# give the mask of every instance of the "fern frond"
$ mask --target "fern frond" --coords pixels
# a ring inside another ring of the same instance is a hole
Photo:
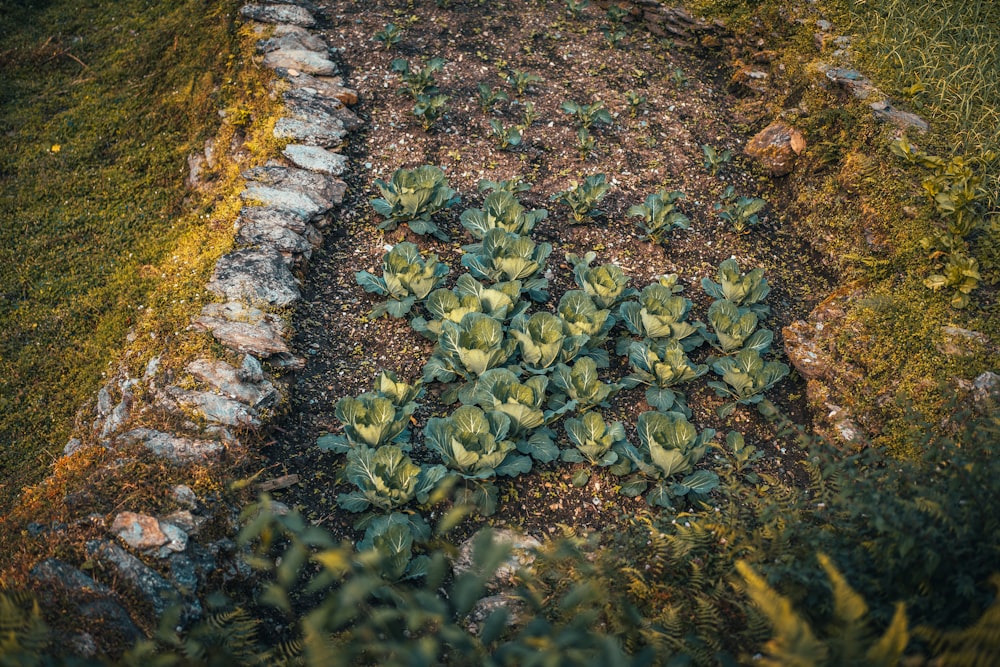
[[[997,656],[1000,656],[1000,593],[993,602],[972,626],[959,630],[943,632],[930,628],[922,627],[917,630],[918,634],[929,641],[937,659],[943,664],[958,667],[988,667],[996,664]],[[1000,592],[1000,574],[993,574],[990,579],[991,584]]]

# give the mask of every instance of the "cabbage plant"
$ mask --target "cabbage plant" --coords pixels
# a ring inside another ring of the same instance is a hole
[[[473,384],[468,387],[456,387],[441,398],[446,402],[453,402],[462,390],[473,391],[475,380],[490,369],[503,365],[516,350],[517,342],[506,336],[501,322],[485,314],[473,312],[463,316],[460,322],[444,321],[434,352],[424,368],[423,380],[427,382],[434,381],[451,382],[459,378]]]
[[[682,192],[662,190],[656,193],[648,195],[643,204],[635,205],[629,208],[627,215],[631,217],[637,217],[641,219],[639,225],[648,239],[656,243],[663,243],[668,235],[674,228],[683,229],[689,229],[690,219],[676,208],[676,202],[685,196]]]
[[[704,341],[702,331],[704,327],[701,323],[691,324],[687,320],[692,304],[689,299],[675,295],[675,289],[672,285],[653,283],[642,290],[637,301],[629,301],[622,303],[619,309],[619,316],[631,333],[650,339],[672,338],[680,343],[687,352],[695,348]]]
[[[476,389],[469,401],[488,411],[496,411],[508,416],[510,420],[510,438],[515,441],[518,450],[543,463],[547,463],[558,457],[558,450],[552,439],[552,433],[545,425],[560,415],[545,410],[547,395],[548,378],[541,375],[531,376],[522,383],[510,369],[497,368],[484,373],[476,385]]]
[[[672,339],[662,339],[654,341],[634,342],[628,347],[628,359],[633,372],[621,380],[622,387],[631,388],[641,384],[648,386],[645,397],[650,406],[663,411],[674,409],[690,417],[684,394],[674,389],[678,385],[700,377],[709,371],[706,364],[695,364],[689,360],[681,344]]]
[[[790,369],[787,365],[774,361],[764,362],[756,349],[744,349],[734,356],[724,357],[715,361],[712,365],[713,372],[721,376],[722,382],[715,381],[709,382],[708,386],[714,389],[717,395],[733,400],[716,409],[719,416],[724,418],[734,410],[737,404],[757,404],[762,400],[764,392],[788,375]]]
[[[597,208],[598,204],[607,194],[612,187],[607,183],[605,173],[586,176],[582,182],[573,181],[568,189],[555,194],[549,199],[569,206],[573,220],[577,224],[582,224],[602,215],[603,211]]]
[[[395,245],[383,258],[382,277],[377,276],[365,271],[355,272],[355,279],[366,291],[388,296],[388,300],[375,306],[369,314],[370,317],[377,317],[387,313],[393,317],[404,317],[411,309],[415,302],[426,297],[430,291],[440,284],[449,271],[448,265],[438,261],[437,255],[432,254],[425,261],[421,256],[417,246],[409,242],[402,242]]]
[[[631,468],[631,464],[624,454],[624,446],[628,444],[624,428],[619,421],[608,425],[598,411],[586,412],[579,418],[568,418],[564,426],[567,436],[575,448],[563,450],[560,456],[563,461],[574,463],[586,462],[593,466],[605,467],[613,466],[622,469],[616,472],[626,472]],[[573,486],[583,486],[589,481],[590,471],[585,468],[573,474]]]
[[[703,470],[694,471],[694,466],[704,456],[715,433],[714,429],[705,429],[700,433],[681,413],[650,411],[641,414],[637,422],[637,434],[641,443],[640,449],[625,445],[624,450],[637,468],[637,472],[623,483],[620,492],[631,498],[646,493],[645,499],[649,505],[673,508],[675,499],[690,496],[696,499],[718,487],[719,479],[714,472]],[[674,479],[679,475],[685,475],[679,482]]]
[[[359,560],[377,559],[381,576],[387,580],[395,582],[417,578],[426,574],[430,560],[426,555],[413,556],[413,549],[415,542],[426,542],[431,536],[429,525],[419,516],[394,512],[387,515],[376,516],[368,523],[363,539],[356,544]]]
[[[523,289],[533,301],[542,302],[548,299],[547,289],[548,281],[539,275],[543,271],[547,257],[551,254],[552,246],[548,243],[537,244],[529,237],[509,232],[500,228],[495,228],[486,232],[478,248],[463,255],[461,262],[475,277],[495,283],[504,281],[521,280]]]
[[[571,366],[564,364],[556,364],[550,377],[554,391],[549,405],[557,409],[567,406],[580,412],[584,412],[596,407],[609,407],[608,400],[614,396],[624,385],[616,383],[605,383],[599,379],[597,363],[591,357],[581,357]]]
[[[520,300],[521,288],[521,281],[510,281],[496,284],[488,288],[467,273],[459,278],[455,287],[451,290],[440,288],[431,293],[422,305],[431,319],[417,316],[410,321],[411,326],[426,337],[435,341],[439,338],[443,321],[459,322],[467,314],[471,312],[482,313],[501,321],[505,320],[524,311],[530,303]]]
[[[336,403],[335,416],[344,426],[344,434],[326,434],[317,439],[317,444],[321,449],[338,453],[348,452],[360,446],[377,447],[395,441],[405,441],[407,436],[406,428],[410,418],[417,406],[416,402],[410,401],[398,406],[394,403],[394,399],[378,393],[365,393],[355,397],[343,397]],[[409,444],[400,444],[405,449],[409,449]]]
[[[773,332],[766,329],[757,329],[758,315],[752,310],[742,310],[726,299],[718,299],[711,304],[707,314],[711,332],[706,333],[707,340],[715,348],[725,354],[731,354],[747,349],[763,354],[768,351],[773,340]]]
[[[398,169],[387,183],[379,178],[374,181],[383,197],[370,200],[370,204],[375,211],[387,219],[379,225],[380,229],[392,230],[402,223],[406,223],[414,233],[423,235],[429,233],[442,240],[448,240],[448,236],[430,219],[437,213],[458,203],[459,199],[454,190],[449,187],[444,172],[438,167],[431,165],[424,165],[411,169]]]
[[[447,470],[443,465],[423,466],[415,464],[397,445],[383,445],[375,449],[364,446],[356,447],[347,452],[346,480],[356,486],[358,490],[337,495],[337,503],[343,509],[350,512],[362,512],[372,507],[385,512],[399,508],[413,500],[422,503],[426,502],[430,493],[446,474]]]
[[[620,267],[614,264],[605,264],[595,267],[589,266],[596,258],[596,253],[588,252],[582,257],[570,253],[566,255],[566,259],[573,267],[575,281],[580,288],[588,294],[599,308],[611,308],[622,300],[638,294],[637,290],[628,287],[629,278]]]
[[[497,411],[485,412],[476,406],[461,406],[446,418],[430,418],[424,430],[426,447],[440,456],[447,467],[472,484],[471,490],[468,486],[459,493],[457,501],[475,505],[483,516],[491,515],[496,511],[497,489],[489,480],[499,476],[516,476],[530,471],[532,464],[530,457],[517,453],[515,443],[509,439],[511,420],[507,414]]]
[[[500,190],[487,194],[482,209],[470,208],[463,212],[460,218],[462,224],[477,240],[482,241],[489,230],[499,228],[509,232],[525,236],[529,234],[537,223],[547,217],[548,213],[545,209],[526,210],[510,191]],[[477,246],[467,246],[471,252],[478,252]]]
[[[508,333],[518,344],[525,369],[533,373],[546,373],[555,363],[569,361],[579,354],[590,338],[585,334],[571,335],[561,317],[542,311],[529,316],[522,314],[513,319]]]
[[[701,282],[702,289],[710,296],[716,299],[726,299],[742,310],[751,310],[759,317],[766,317],[770,312],[770,308],[763,302],[770,292],[770,288],[764,275],[763,269],[759,268],[754,269],[747,273],[741,273],[737,261],[731,258],[722,262],[718,268],[716,282],[704,277]]]
[[[615,318],[611,314],[610,310],[599,308],[584,290],[569,290],[562,295],[557,310],[557,314],[562,321],[564,329],[571,336],[583,335],[587,337],[586,347],[596,351],[602,345],[615,322]]]

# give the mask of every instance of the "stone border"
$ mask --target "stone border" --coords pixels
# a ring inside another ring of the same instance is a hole
[[[349,168],[346,156],[338,152],[348,135],[363,123],[347,106],[357,103],[357,92],[347,87],[324,39],[309,30],[318,23],[313,13],[319,10],[306,0],[274,0],[243,6],[238,13],[261,33],[270,29],[271,36],[256,43],[264,64],[278,75],[273,92],[284,98],[285,114],[275,123],[274,136],[288,141],[282,158],[244,171],[243,205],[235,222],[235,249],[219,259],[206,289],[223,300],[205,305],[189,328],[209,335],[243,359],[238,368],[220,359],[197,358],[184,368],[184,386],[160,370],[160,354],[151,360],[141,378],[130,378],[124,370],[98,390],[95,413],[83,420],[97,444],[109,449],[140,444],[152,455],[177,465],[217,458],[226,448],[240,444],[236,432],[258,432],[263,426],[262,410],[278,405],[285,398],[267,368],[300,369],[306,362],[289,349],[287,325],[275,311],[301,300],[298,282],[292,272],[321,244],[329,213],[342,202],[347,186],[339,177]],[[206,576],[220,566],[217,555],[235,552],[235,543],[225,538],[202,546],[194,537],[211,515],[188,486],[174,486],[173,498],[186,509],[156,518],[137,511],[119,511],[111,524],[108,538],[87,542],[88,557],[108,570],[160,616],[170,604],[182,603],[182,621],[191,622],[203,614],[196,595]],[[130,642],[142,635],[128,613],[115,599],[112,591],[72,565],[50,558],[33,566],[31,580],[63,592],[81,619],[98,620],[102,630]],[[142,411],[134,409],[140,389],[158,413],[172,413],[181,426],[168,432],[142,426]],[[69,648],[83,655],[95,655],[99,644],[88,631],[66,638]],[[202,163],[212,159],[210,144],[204,155],[189,159],[194,184]],[[137,555],[166,563],[171,573],[167,578],[144,563]],[[80,438],[72,438],[63,450],[68,457],[85,446]],[[249,569],[236,556],[231,575],[249,575]],[[29,533],[40,535],[46,528],[30,524]]]

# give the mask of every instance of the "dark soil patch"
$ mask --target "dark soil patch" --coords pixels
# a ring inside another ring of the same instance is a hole
[[[729,78],[720,54],[661,40],[633,28],[619,48],[612,48],[598,27],[608,19],[594,6],[572,20],[561,3],[452,3],[451,9],[384,2],[327,4],[329,43],[342,48],[343,65],[362,99],[356,110],[368,124],[348,148],[354,169],[348,201],[326,231],[326,245],[313,257],[304,288],[305,301],[294,317],[296,347],[310,362],[293,380],[291,411],[274,429],[274,444],[266,450],[275,475],[298,472],[302,484],[278,493],[277,498],[303,510],[308,519],[347,537],[354,517],[337,509],[335,479],[343,458],[319,451],[314,442],[321,433],[340,430],[333,409],[338,398],[366,392],[379,369],[392,369],[403,379],[417,379],[433,347],[403,320],[366,318],[375,301],[354,282],[355,271],[378,272],[386,249],[400,240],[411,240],[450,264],[449,287],[460,274],[460,246],[472,240],[459,223],[460,211],[482,204],[477,182],[522,176],[533,188],[519,197],[526,208],[548,208],[550,216],[535,228],[534,239],[552,243],[550,302],[538,307],[552,309],[573,280],[564,254],[597,251],[598,263],[617,262],[640,289],[663,274],[677,273],[695,307],[691,317],[703,320],[711,299],[698,286],[702,277],[714,277],[718,263],[734,255],[744,270],[763,266],[772,288],[772,314],[764,324],[776,333],[773,357],[781,358],[781,327],[805,315],[834,285],[833,273],[784,217],[781,188],[755,173],[740,151],[750,136],[733,128],[754,129],[764,120],[740,115],[741,100],[719,85]],[[539,535],[556,531],[556,523],[600,529],[616,514],[602,509],[638,507],[643,501],[618,495],[617,478],[601,470],[582,489],[570,486],[573,465],[551,464],[500,485],[500,507],[492,522],[519,525]],[[462,198],[462,204],[437,220],[454,241],[442,242],[400,230],[384,233],[367,201],[378,194],[371,181],[423,164],[440,165]],[[707,376],[685,388],[697,428],[738,429],[768,455],[759,462],[762,470],[792,476],[799,454],[750,408],[741,407],[724,422],[713,411],[722,403],[706,385]],[[390,63],[405,57],[413,68],[435,55],[447,61],[436,82],[449,99],[449,112],[428,131],[422,129]],[[626,210],[660,188],[683,191],[692,229],[673,233],[666,246],[645,242]],[[566,209],[548,199],[585,175],[604,173],[615,187],[600,207],[607,213],[593,225],[573,226]],[[729,184],[740,194],[770,200],[761,224],[743,236],[726,227],[711,208]],[[613,124],[592,128],[597,148],[584,159],[576,148],[576,124],[558,108],[565,99],[587,104],[600,100],[613,114]],[[539,75],[543,80],[517,101],[499,103],[488,117],[475,99],[478,82],[513,93],[500,76],[513,68]],[[539,116],[516,149],[500,150],[490,135],[488,120],[495,117],[508,127],[521,121],[525,102],[532,102]],[[807,422],[803,381],[793,373],[768,395],[798,422]],[[623,420],[632,439],[636,415],[648,409],[641,388],[620,392],[607,416]],[[736,157],[715,177],[703,168],[702,144],[731,149]],[[389,52],[371,38],[389,22],[405,27],[403,41]],[[430,416],[448,411],[429,394],[416,416],[416,434]],[[646,101],[633,118],[626,102],[626,90],[645,96]],[[608,377],[621,377],[622,365],[613,355]],[[704,347],[693,355],[698,362],[708,355]]]

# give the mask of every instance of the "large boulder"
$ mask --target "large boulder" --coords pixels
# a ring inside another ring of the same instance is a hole
[[[745,151],[748,155],[754,158],[773,176],[785,176],[793,170],[797,156],[804,150],[806,143],[802,134],[796,129],[780,121],[775,121],[762,130],[748,142]]]

